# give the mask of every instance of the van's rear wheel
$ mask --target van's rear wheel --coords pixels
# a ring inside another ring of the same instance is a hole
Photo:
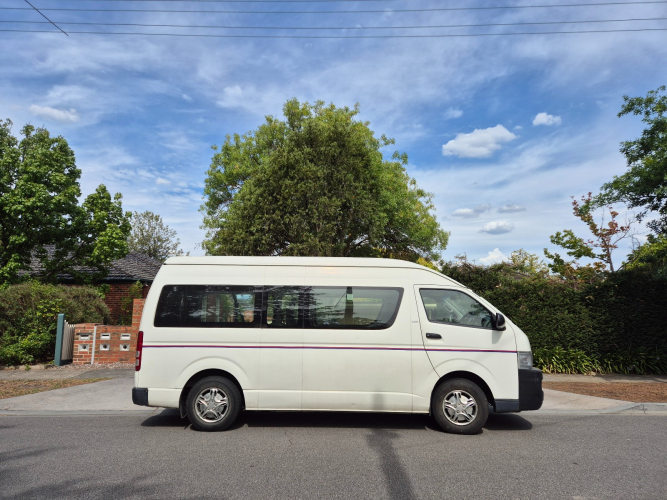
[[[487,421],[489,412],[487,398],[479,386],[467,379],[452,379],[445,382],[438,387],[434,395],[432,413],[440,426],[447,432],[459,434],[473,434],[478,432]]]
[[[193,427],[201,431],[220,431],[226,429],[236,420],[241,408],[241,398],[238,387],[226,378],[213,376],[205,378],[199,381],[190,389],[186,402],[186,412]]]

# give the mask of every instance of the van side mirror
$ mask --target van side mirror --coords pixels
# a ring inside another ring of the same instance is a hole
[[[507,329],[506,328],[505,322],[506,324],[505,318],[502,314],[498,313],[494,315],[493,316],[493,326],[495,330],[503,331]]]

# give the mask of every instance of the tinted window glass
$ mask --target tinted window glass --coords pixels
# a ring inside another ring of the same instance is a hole
[[[491,313],[477,301],[468,295],[459,291],[435,289],[422,289],[420,292],[427,316],[429,321],[437,323],[448,323],[465,326],[471,326],[492,329]]]
[[[334,287],[313,287],[307,292],[308,314],[308,328],[315,328],[334,329],[338,328],[349,329],[381,329],[390,327],[394,322],[400,305],[403,289],[399,288]]]
[[[158,304],[154,323],[155,327],[254,327],[259,326],[261,311],[261,289],[257,287],[241,286],[172,285],[167,285],[162,289]]]
[[[302,319],[303,315],[298,308],[303,301],[303,291],[297,287],[265,287],[265,301],[264,326],[271,328],[301,328],[303,323]]]

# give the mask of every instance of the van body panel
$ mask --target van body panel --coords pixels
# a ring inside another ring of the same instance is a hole
[[[293,410],[301,410],[303,359],[303,342],[304,332],[303,328],[268,328],[263,325],[261,329],[261,345],[259,365],[259,384],[258,403],[260,409]],[[304,268],[300,266],[268,266],[264,268],[263,284],[268,287],[277,286],[287,286],[302,287],[304,283]]]
[[[174,408],[178,408],[181,393],[181,389],[171,389],[151,388],[148,395],[148,405],[156,407]]]
[[[373,411],[395,411],[412,412],[412,384],[410,320],[410,309],[402,306],[406,298],[405,289],[409,289],[409,282],[397,276],[387,277],[379,276],[376,269],[358,268],[352,273],[345,268],[325,267],[319,268],[307,267],[305,282],[306,286],[375,287],[403,288],[401,302],[395,321],[389,328],[373,330],[355,329],[304,329],[303,372],[303,410],[344,409],[346,402],[350,410]]]

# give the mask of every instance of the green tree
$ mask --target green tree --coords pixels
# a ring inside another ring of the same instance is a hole
[[[633,141],[622,142],[620,151],[626,156],[628,171],[622,175],[614,177],[612,181],[603,185],[601,192],[595,199],[595,205],[600,206],[620,201],[624,202],[631,208],[641,208],[638,216],[640,220],[653,212],[658,214],[657,220],[650,221],[647,225],[657,233],[667,234],[667,95],[663,95],[667,87],[661,86],[656,90],[648,92],[647,97],[623,97],[624,101],[619,117],[630,114],[642,116],[642,121],[648,125],[641,137]]]
[[[613,273],[615,269],[612,258],[613,251],[618,248],[618,244],[621,240],[630,236],[631,224],[621,225],[616,219],[619,213],[610,206],[605,208],[609,211],[609,219],[605,225],[604,214],[600,224],[596,223],[593,214],[593,194],[589,192],[587,196],[582,196],[581,202],[573,199],[573,214],[587,225],[594,239],[586,239],[576,236],[574,232],[568,229],[550,236],[550,242],[567,250],[567,255],[575,259],[567,262],[559,253],[552,253],[544,249],[545,256],[553,261],[548,266],[553,272],[567,278],[581,279],[589,282],[607,269]],[[579,265],[580,258],[588,258],[598,262],[585,265]]]
[[[175,230],[171,229],[163,221],[160,215],[147,211],[140,213],[135,211],[132,218],[132,229],[128,239],[129,251],[136,252],[145,254],[163,262],[170,256],[180,256],[185,254],[180,248],[180,241]]]
[[[415,181],[406,174],[407,155],[395,153],[389,161],[384,159],[380,149],[395,143],[383,135],[378,140],[366,123],[354,119],[360,109],[339,108],[319,102],[313,105],[292,99],[283,106],[285,122],[269,116],[257,130],[243,135],[228,136],[219,151],[216,147],[205,185],[204,228],[208,230],[203,246],[209,255],[385,256],[415,261],[420,257],[436,262],[450,235],[441,229],[434,215],[431,195],[418,187]]]
[[[640,269],[645,270],[656,276],[660,277],[667,278],[667,235],[662,234],[656,235],[649,234],[646,242],[631,252],[625,265],[625,269]]]
[[[549,267],[540,259],[538,255],[532,254],[520,248],[519,250],[513,251],[510,256],[509,263],[513,269],[529,276],[547,277],[549,274]]]
[[[93,280],[105,276],[107,263],[127,254],[127,235],[130,229],[128,213],[123,213],[120,193],[112,198],[105,186],[101,185],[79,205],[78,198],[81,194],[79,184],[81,172],[76,166],[74,154],[63,137],[51,137],[48,130],[27,125],[20,131],[23,137],[20,141],[11,134],[11,120],[0,122],[0,283],[18,281],[20,271],[28,269],[32,257],[39,261],[43,269],[40,277],[45,281],[56,281],[58,274],[69,273],[80,281]],[[93,270],[93,274],[78,272],[81,265]],[[49,252],[47,246],[55,245],[55,252]]]

